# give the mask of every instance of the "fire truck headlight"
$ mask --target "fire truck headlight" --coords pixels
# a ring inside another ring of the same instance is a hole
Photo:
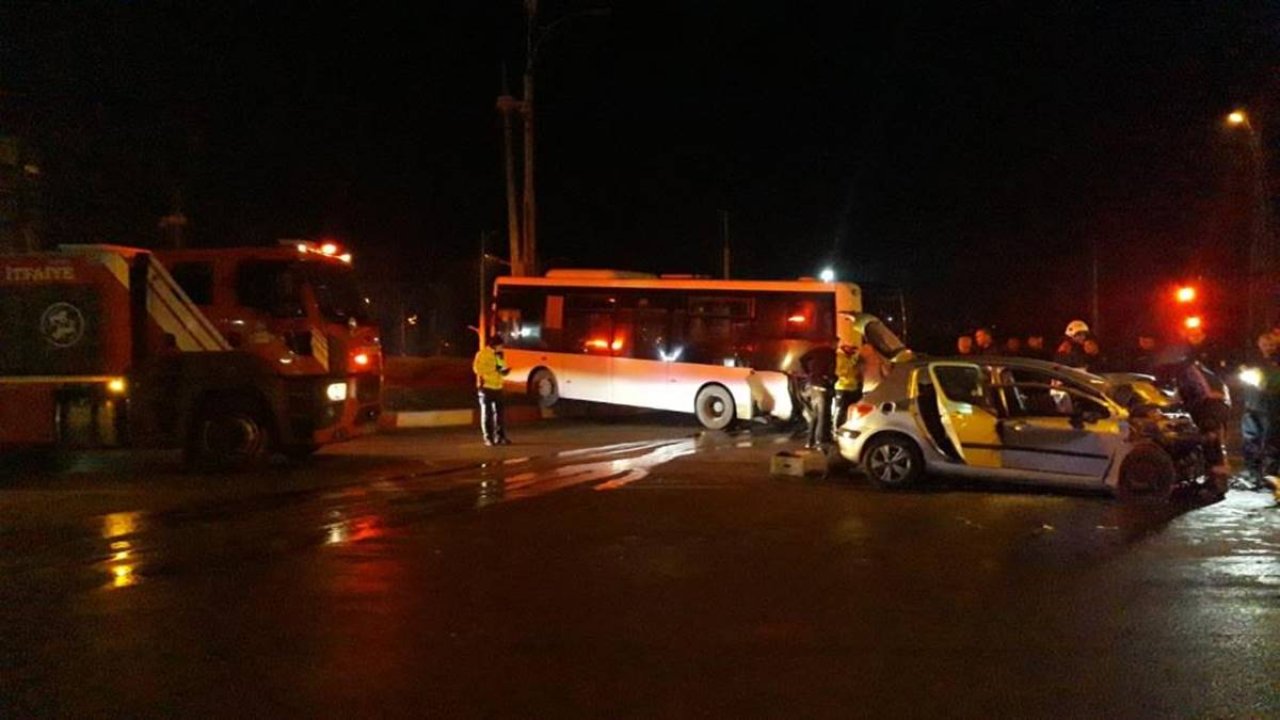
[[[333,402],[342,402],[346,400],[348,395],[347,382],[341,382],[339,383],[331,383],[326,388],[326,395],[329,400]]]
[[[1263,379],[1261,371],[1257,368],[1250,367],[1241,369],[1238,376],[1239,380],[1244,384],[1256,388],[1261,388]]]
[[[122,378],[113,378],[107,382],[107,388],[108,392],[114,395],[124,395],[127,389],[127,382]]]

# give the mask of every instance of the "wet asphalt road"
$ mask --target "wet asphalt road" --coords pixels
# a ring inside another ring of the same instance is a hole
[[[784,480],[767,476],[768,456],[789,441],[772,433],[700,435],[684,421],[658,417],[623,423],[560,422],[520,429],[518,446],[484,449],[469,432],[433,431],[370,438],[326,451],[305,466],[278,466],[251,475],[211,478],[181,473],[166,455],[91,455],[58,474],[9,468],[0,486],[0,716],[615,717],[1280,717],[1280,514],[1267,494],[1241,493],[1204,507],[1123,506],[1107,498],[977,485],[904,493],[878,493],[859,478]]]

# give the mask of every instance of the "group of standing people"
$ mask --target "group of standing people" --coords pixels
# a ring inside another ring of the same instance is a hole
[[[1014,335],[998,343],[990,330],[981,327],[971,334],[962,334],[956,338],[956,353],[961,356],[987,356],[1020,357],[1050,361],[1091,372],[1133,372],[1152,374],[1161,363],[1171,362],[1168,358],[1181,352],[1201,356],[1205,355],[1205,334],[1197,329],[1188,330],[1184,335],[1182,343],[1165,347],[1161,345],[1155,333],[1144,331],[1138,333],[1134,344],[1114,354],[1104,353],[1102,344],[1084,320],[1073,320],[1066,327],[1060,339],[1052,347],[1048,346],[1044,335],[1033,334],[1023,338]]]
[[[987,357],[991,356],[1018,357],[1055,361],[1073,367],[1095,370],[1101,369],[1107,362],[1103,355],[1098,340],[1084,321],[1074,320],[1068,325],[1060,342],[1052,350],[1047,346],[1045,336],[1040,334],[1031,334],[1024,338],[1016,336],[1006,337],[1003,342],[998,342],[990,329],[978,328],[971,334],[962,334],[956,338],[956,353],[961,356]]]

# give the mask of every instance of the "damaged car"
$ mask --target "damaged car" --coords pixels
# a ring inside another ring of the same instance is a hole
[[[863,469],[875,485],[892,489],[913,486],[931,474],[1104,490],[1124,498],[1169,498],[1188,488],[1219,494],[1226,489],[1216,485],[1204,464],[1205,436],[1178,404],[1150,383],[1134,378],[1105,378],[1051,362],[1020,358],[944,359],[913,357],[907,352],[851,410],[835,436],[841,456]]]

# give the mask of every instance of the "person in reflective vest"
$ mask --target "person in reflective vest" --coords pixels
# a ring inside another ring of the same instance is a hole
[[[836,366],[836,377],[834,386],[836,399],[835,428],[845,423],[848,408],[861,399],[863,392],[862,358],[857,347],[848,342],[841,341],[835,354]]]
[[[511,444],[505,433],[503,382],[509,371],[503,356],[503,342],[501,337],[494,337],[477,352],[473,361],[473,371],[476,375],[480,410],[480,422],[485,444],[490,446]]]

